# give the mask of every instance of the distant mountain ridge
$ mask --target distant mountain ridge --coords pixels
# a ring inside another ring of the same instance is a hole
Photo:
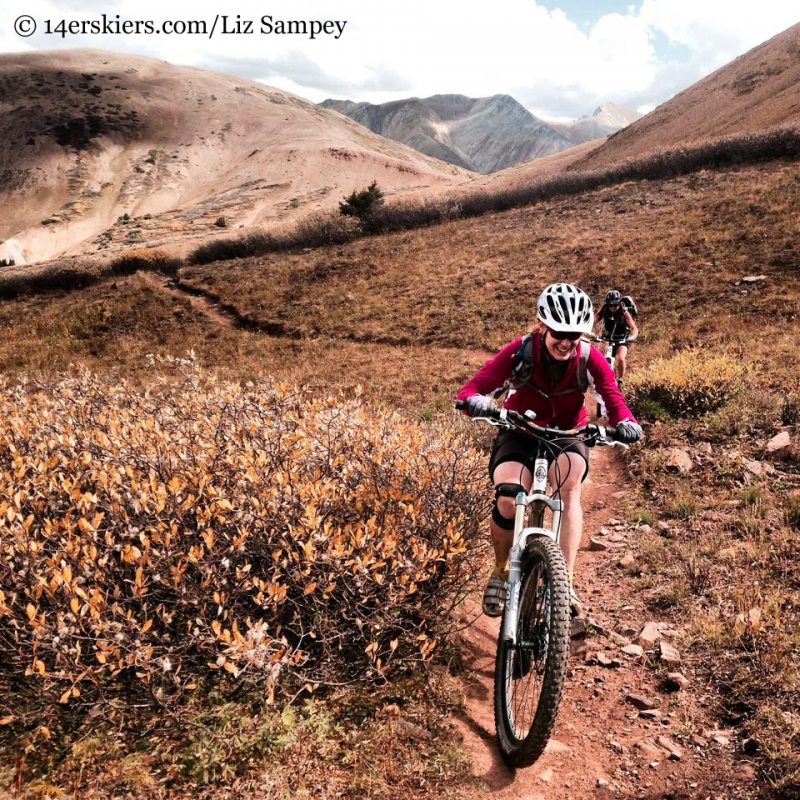
[[[503,93],[478,99],[456,94],[442,94],[422,99],[412,98],[379,104],[327,99],[319,105],[348,116],[379,135],[404,143],[426,154],[458,166],[485,174],[491,173],[528,160],[554,154],[580,143],[615,132],[641,116],[614,104],[606,104],[598,108],[593,116],[567,123],[552,123],[539,119],[512,97]]]
[[[800,27],[798,23],[745,53],[679,93],[628,127],[612,136],[600,147],[573,163],[569,168],[584,170],[603,169],[627,159],[640,158],[656,151],[716,138],[762,132],[771,127],[800,127]]]
[[[643,115],[614,103],[605,103],[598,107],[591,116],[584,116],[568,123],[548,122],[550,126],[561,132],[571,140],[573,144],[579,144],[613,134],[640,119]]]

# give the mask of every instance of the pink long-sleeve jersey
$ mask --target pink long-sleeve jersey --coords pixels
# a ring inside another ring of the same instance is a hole
[[[577,373],[580,357],[580,346],[576,350],[562,378],[554,385],[550,384],[540,356],[541,334],[536,332],[533,339],[534,366],[528,384],[518,389],[505,399],[504,406],[522,413],[531,409],[536,413],[535,424],[569,429],[586,424],[587,418],[584,395],[577,387]],[[512,358],[520,347],[523,337],[519,337],[506,345],[480,368],[459,391],[457,397],[462,400],[476,394],[488,394],[501,387],[512,374]],[[587,365],[589,376],[595,388],[601,395],[606,406],[609,423],[612,427],[626,419],[635,420],[616,384],[613,372],[600,351],[592,345]],[[532,387],[538,387],[546,396],[575,388],[570,392],[556,396],[545,397]]]

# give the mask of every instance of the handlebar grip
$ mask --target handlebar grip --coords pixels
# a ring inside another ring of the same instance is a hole
[[[497,420],[501,419],[501,413],[505,410],[500,408],[489,408],[479,416]],[[464,411],[469,415],[469,405],[467,400],[457,400],[455,403],[455,410]],[[516,412],[509,412],[507,414],[512,414]]]

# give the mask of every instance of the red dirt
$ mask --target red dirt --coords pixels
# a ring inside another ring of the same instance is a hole
[[[621,622],[638,631],[645,622],[660,620],[644,610],[641,597],[630,597],[630,580],[616,562],[628,551],[636,552],[636,528],[624,524],[625,486],[621,464],[611,447],[592,450],[591,475],[584,487],[583,502],[585,517],[584,535],[576,571],[576,585],[589,617],[607,631],[574,642],[556,727],[545,754],[531,767],[514,771],[504,764],[496,746],[493,712],[493,678],[495,646],[500,621],[482,616],[478,603],[471,603],[465,611],[472,623],[462,636],[468,665],[463,677],[465,709],[459,724],[473,775],[485,785],[485,792],[475,797],[516,798],[551,800],[593,798],[712,798],[716,800],[754,797],[754,770],[742,760],[735,760],[733,738],[712,720],[713,695],[692,672],[685,652],[679,669],[691,682],[687,690],[669,693],[661,683],[668,669],[658,663],[650,649],[644,664],[620,651],[620,644],[607,634]],[[659,719],[647,719],[625,698],[632,693],[656,700]],[[680,749],[680,760],[671,760],[668,752],[657,744],[658,737],[668,737]],[[622,663],[613,668],[598,665],[590,656],[600,651]],[[607,541],[609,549],[598,553],[588,550],[590,536]],[[680,648],[680,631],[665,640]],[[693,734],[704,737],[705,745],[692,740]],[[602,526],[608,531],[607,536],[597,535]]]

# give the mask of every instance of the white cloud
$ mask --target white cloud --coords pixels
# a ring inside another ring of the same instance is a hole
[[[293,91],[315,101],[331,96],[374,102],[439,93],[459,93],[476,96],[508,92],[541,116],[571,118],[592,112],[601,102],[612,101],[633,108],[651,107],[795,22],[787,0],[645,0],[629,6],[626,13],[607,14],[586,30],[559,11],[549,11],[530,0],[463,1],[457,5],[426,0],[409,0],[392,6],[355,0],[275,0],[267,4],[244,0],[229,8],[204,0],[179,8],[151,0],[66,0],[56,5],[46,0],[32,0],[23,7],[0,9],[0,50],[82,46],[127,51],[240,75]],[[201,36],[93,35],[46,36],[42,31],[45,20],[98,20],[104,11],[109,18],[152,20],[179,19],[204,20],[210,26],[218,13],[228,15],[229,26],[238,19],[253,22],[256,32],[265,13],[277,19],[334,19],[348,22],[340,39],[253,34]],[[29,39],[20,39],[10,27],[20,13],[30,14],[39,24],[39,32]]]

